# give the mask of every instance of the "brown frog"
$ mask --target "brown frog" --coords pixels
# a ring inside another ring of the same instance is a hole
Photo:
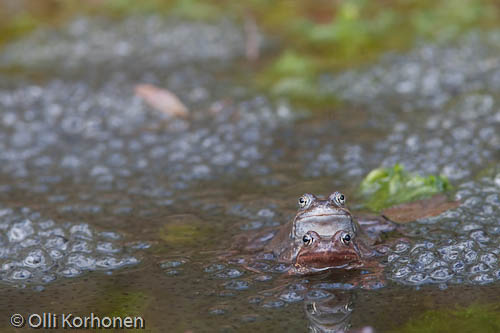
[[[361,266],[364,259],[372,254],[370,253],[362,253],[350,233],[339,229],[331,238],[322,238],[319,234],[314,231],[308,231],[303,237],[303,245],[298,252],[293,266],[289,273],[292,274],[305,274],[323,271],[335,268],[341,268],[348,269]]]
[[[382,217],[372,216],[366,216],[356,219],[345,206],[345,196],[339,192],[335,192],[323,200],[311,194],[305,194],[298,199],[299,209],[294,219],[278,229],[265,230],[253,235],[242,235],[236,238],[236,243],[233,249],[244,253],[271,252],[279,262],[293,264],[287,274],[308,274],[336,268],[349,269],[366,266],[369,259],[383,252],[384,248],[371,246],[378,242],[380,232],[395,230],[395,224]]]

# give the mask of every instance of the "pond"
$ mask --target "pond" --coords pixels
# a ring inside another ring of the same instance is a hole
[[[13,330],[8,318],[13,314],[71,313],[81,316],[142,316],[149,331],[199,332],[212,331],[342,331],[365,332],[445,330],[496,331],[499,327],[500,255],[500,134],[498,32],[465,34],[458,42],[441,45],[423,43],[406,52],[388,53],[372,64],[319,76],[317,81],[318,93],[335,96],[340,102],[315,113],[284,98],[275,98],[248,85],[258,65],[245,62],[245,30],[231,20],[203,23],[139,15],[120,20],[80,17],[59,28],[42,28],[5,46],[0,54],[0,225],[0,275],[2,294],[3,331]],[[443,174],[453,186],[452,196],[461,203],[458,208],[404,225],[409,241],[407,247],[395,247],[380,260],[385,264],[383,283],[377,288],[362,288],[349,283],[360,271],[342,271],[310,276],[286,276],[276,265],[263,272],[253,272],[234,261],[223,260],[219,255],[231,247],[233,236],[285,224],[296,214],[298,197],[304,193],[324,195],[342,190],[352,211],[363,209],[357,188],[368,172],[380,166],[390,167],[398,163],[422,175]],[[173,91],[190,109],[189,119],[172,117],[155,110],[134,94],[135,85],[147,83]]]

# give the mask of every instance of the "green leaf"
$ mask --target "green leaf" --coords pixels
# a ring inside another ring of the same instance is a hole
[[[281,76],[309,76],[315,72],[316,66],[314,62],[311,58],[307,56],[301,55],[291,50],[287,50],[277,59],[272,67],[271,71],[276,75]]]
[[[451,187],[446,177],[438,175],[430,175],[423,177],[417,174],[405,171],[402,165],[397,164],[390,168],[378,168],[371,171],[360,184],[358,192],[364,201],[364,205],[371,210],[378,211],[394,205],[428,197],[441,192],[448,191]]]

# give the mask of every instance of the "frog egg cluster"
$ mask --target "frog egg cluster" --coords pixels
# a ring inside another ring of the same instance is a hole
[[[302,282],[297,283],[292,283],[283,288],[278,288],[278,292],[265,292],[260,294],[263,296],[252,296],[248,299],[249,303],[258,305],[264,308],[280,308],[292,303],[304,301],[320,301],[332,296],[332,291],[337,292],[340,290],[348,290],[353,288],[351,284],[331,283],[317,283],[311,288],[306,287]],[[215,281],[222,280],[219,287],[218,296],[223,297],[234,296],[238,293],[244,292],[259,285],[263,286],[273,280],[273,273],[283,273],[283,271],[272,270],[269,265],[265,266],[262,262],[253,268],[266,269],[269,273],[254,274],[240,268],[232,268],[222,264],[213,264],[205,267],[204,271],[210,274]]]
[[[234,105],[222,106],[214,113],[195,115],[192,121],[179,120],[167,121],[147,108],[136,98],[130,95],[132,89],[116,91],[120,80],[112,80],[98,90],[92,89],[85,84],[55,80],[44,86],[19,84],[16,88],[4,88],[0,93],[0,107],[3,111],[0,117],[1,138],[0,149],[1,171],[16,178],[29,178],[33,176],[41,182],[50,178],[49,182],[57,182],[56,177],[86,178],[98,182],[106,182],[129,178],[133,175],[153,178],[164,177],[177,182],[183,187],[191,181],[238,174],[239,170],[247,170],[255,174],[265,173],[269,171],[261,161],[267,149],[273,142],[271,132],[280,120],[267,100],[259,97],[243,101]],[[266,126],[261,125],[266,119]]]
[[[41,29],[30,36],[7,47],[0,56],[0,66],[19,66],[24,69],[56,72],[61,79],[35,84],[23,79],[3,79],[0,83],[0,118],[2,171],[18,178],[49,178],[54,182],[64,176],[93,179],[100,183],[144,176],[153,184],[155,179],[166,177],[178,188],[185,188],[190,181],[237,174],[242,169],[254,174],[266,173],[269,169],[260,162],[272,143],[271,134],[281,120],[290,116],[276,113],[276,106],[263,97],[249,97],[233,84],[218,80],[214,86],[216,62],[226,66],[231,59],[242,55],[244,47],[244,38],[240,30],[227,21],[216,24],[189,23],[153,16],[133,16],[118,22],[95,18],[81,18],[71,23],[64,30]],[[177,93],[192,111],[191,120],[173,119],[149,108],[133,93],[135,84],[150,82],[162,87],[167,87]],[[219,99],[232,95],[233,101],[224,102]]]
[[[259,207],[251,207],[250,205],[246,205],[242,203],[237,203],[227,207],[226,214],[234,216],[243,219],[243,221],[236,224],[241,231],[248,231],[257,230],[268,227],[276,227],[280,225],[280,221],[284,220],[282,216],[278,213],[274,204],[267,204],[267,208]]]
[[[491,95],[479,94],[467,94],[458,99],[454,105],[423,120],[420,124],[411,126],[401,123],[397,123],[393,131],[384,143],[380,144],[385,146],[390,151],[381,163],[388,166],[400,161],[411,170],[419,170],[425,173],[440,173],[452,180],[461,180],[471,176],[476,171],[481,169],[489,161],[495,160],[498,156],[498,147],[500,147],[500,133],[496,130],[500,125],[499,101]]]
[[[476,182],[467,182],[458,187],[457,198],[464,203],[456,209],[444,213],[439,216],[421,220],[406,227],[412,238],[418,240],[410,244],[402,242],[394,247],[392,252],[388,257],[388,273],[390,278],[403,284],[418,285],[429,283],[457,283],[486,284],[500,279],[498,236],[500,232],[500,173],[494,178],[485,178]]]
[[[242,54],[243,39],[240,32],[228,22],[213,24],[167,22],[157,17],[132,17],[119,23],[96,19],[78,19],[62,30],[40,30],[25,39],[10,45],[0,55],[0,66],[19,66],[24,70],[45,73],[48,78],[35,82],[23,74],[0,77],[0,173],[6,176],[0,185],[0,197],[5,198],[21,191],[26,200],[33,198],[44,203],[43,214],[50,217],[55,213],[63,218],[80,219],[99,224],[113,216],[149,217],[182,199],[182,191],[198,180],[227,179],[243,174],[260,175],[269,173],[268,163],[273,163],[273,131],[281,124],[292,117],[284,104],[276,105],[261,96],[249,96],[239,86],[215,78],[218,70],[214,64],[228,65],[230,60]],[[88,270],[109,270],[137,263],[137,259],[124,250],[119,239],[108,239],[89,225],[83,224],[90,231],[85,237],[72,232],[74,224],[48,226],[30,217],[20,228],[30,235],[18,242],[5,237],[0,239],[0,253],[5,253],[2,280],[15,284],[40,283],[62,276],[76,276]],[[149,82],[174,91],[191,110],[190,120],[174,119],[150,108],[134,94],[135,84]],[[18,221],[8,213],[5,218],[5,232]],[[48,246],[45,236],[53,228],[60,230]],[[125,221],[111,218],[113,227],[123,228]],[[23,263],[32,250],[38,259],[28,259],[28,267]],[[134,249],[148,248],[148,244],[139,242]],[[60,257],[51,257],[53,247],[60,252]],[[170,273],[175,275],[178,269],[172,268]],[[107,257],[106,250],[114,251]]]
[[[91,70],[98,68],[108,71],[134,68],[165,68],[204,61],[217,62],[224,62],[244,53],[244,41],[241,31],[228,21],[222,21],[216,24],[185,22],[152,15],[148,16],[131,16],[118,21],[101,18],[88,18],[84,17],[74,20],[63,29],[39,29],[28,37],[5,48],[0,56],[0,66],[20,66],[24,68],[79,71],[83,68]]]
[[[220,79],[214,84],[217,68],[214,64],[228,65],[230,60],[242,54],[244,42],[241,32],[228,22],[210,24],[173,22],[154,17],[130,17],[119,23],[104,20],[81,18],[62,30],[42,29],[22,40],[9,45],[0,55],[0,66],[18,66],[25,70],[46,73],[48,78],[35,83],[23,74],[0,78],[0,174],[7,175],[0,186],[0,196],[7,197],[21,190],[25,198],[36,197],[38,202],[45,200],[44,210],[71,219],[77,218],[109,221],[110,216],[151,216],[181,197],[176,191],[188,188],[192,182],[214,179],[222,176],[227,179],[243,173],[266,174],[269,170],[263,160],[271,161],[272,132],[281,123],[291,118],[284,105],[276,106],[263,97],[249,96],[239,87]],[[53,227],[61,230],[58,240],[61,244],[61,258],[54,259],[45,247],[44,230],[32,217],[26,223],[27,233],[36,239],[33,248],[43,264],[39,267],[24,266],[24,260],[31,250],[22,240],[15,242],[7,237],[0,242],[0,251],[6,255],[2,280],[38,283],[61,275],[76,276],[86,270],[112,269],[135,263],[136,259],[127,257],[121,248],[114,256],[123,256],[106,261],[106,238],[85,224],[92,234],[85,239],[76,239],[71,225]],[[149,82],[174,91],[192,111],[190,119],[173,119],[150,108],[134,94],[135,84]],[[85,245],[84,252],[72,252],[72,242]],[[10,224],[16,223],[13,216],[5,226],[7,233]],[[114,226],[121,227],[124,223],[113,220]],[[116,247],[120,239],[107,242]],[[146,248],[148,244],[140,243],[136,248]]]
[[[305,176],[312,177],[317,177],[327,175],[331,176],[335,175],[344,174],[349,177],[359,177],[368,171],[368,165],[367,159],[373,159],[362,145],[350,143],[352,144],[339,145],[330,143],[323,143],[318,151],[311,151],[303,153],[302,159],[310,164],[305,168]]]
[[[483,36],[472,34],[459,41],[456,46],[420,45],[411,53],[386,56],[377,64],[367,68],[349,71],[333,76],[325,76],[320,83],[328,93],[337,95],[342,99],[363,109],[362,116],[366,119],[357,130],[365,132],[385,131],[387,135],[348,148],[338,144],[331,134],[315,145],[321,148],[305,154],[304,160],[311,161],[307,169],[314,175],[350,172],[352,176],[361,175],[380,165],[387,166],[402,163],[407,169],[427,173],[442,173],[454,180],[463,180],[489,162],[498,158],[498,148],[500,144],[500,118],[498,94],[500,87],[500,62],[495,60],[498,53],[498,32]],[[330,133],[339,133],[333,124],[326,124],[324,132],[333,127]]]
[[[377,65],[344,72],[332,78],[327,76],[323,77],[321,82],[324,89],[348,101],[369,105],[376,101],[387,106],[394,104],[394,97],[397,105],[402,105],[402,111],[422,111],[428,109],[439,110],[448,102],[453,100],[455,96],[468,92],[484,90],[494,92],[500,90],[500,64],[494,55],[498,52],[498,30],[487,33],[472,32],[463,36],[455,43],[451,45],[435,44],[425,44],[417,45],[411,52],[402,54],[390,53],[385,55]],[[385,108],[377,106],[378,113],[384,113]]]
[[[127,250],[121,236],[115,232],[101,231],[96,230],[86,223],[74,223],[70,222],[58,223],[50,219],[44,219],[40,213],[26,208],[19,209],[1,208],[0,213],[0,227],[2,234],[0,241],[0,282],[22,286],[29,284],[45,284],[64,277],[77,277],[88,271],[110,271],[124,267],[138,264],[140,259],[129,251],[135,248],[130,245]]]

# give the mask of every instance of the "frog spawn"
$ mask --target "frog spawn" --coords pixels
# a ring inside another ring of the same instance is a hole
[[[193,126],[182,120],[173,120],[166,125],[167,131],[149,129],[150,125],[165,121],[164,117],[149,112],[139,100],[130,96],[133,85],[123,88],[124,77],[106,69],[110,59],[122,58],[116,64],[125,63],[137,57],[136,51],[151,47],[158,56],[166,49],[178,52],[176,57],[200,63],[220,57],[226,60],[237,57],[241,50],[241,37],[222,38],[210,55],[192,51],[197,47],[186,45],[177,51],[179,42],[168,42],[168,37],[181,35],[204,44],[218,34],[218,28],[211,27],[207,35],[197,28],[181,27],[180,32],[164,33],[176,28],[164,26],[159,19],[140,18],[135,25],[133,17],[123,27],[132,26],[134,31],[146,28],[144,36],[166,36],[158,42],[144,38],[129,40],[129,27],[117,35],[106,35],[104,43],[113,42],[112,52],[93,58],[75,46],[83,33],[95,41],[83,46],[90,51],[107,24],[78,21],[62,37],[56,32],[43,32],[8,48],[2,61],[4,65],[18,65],[39,70],[72,59],[76,62],[59,67],[64,79],[50,80],[41,86],[18,79],[2,79],[1,105],[2,111],[1,124],[1,172],[16,178],[15,182],[0,187],[2,194],[17,189],[44,195],[63,181],[66,176],[79,183],[92,179],[94,190],[125,190],[161,205],[171,205],[173,189],[183,189],[199,179],[212,179],[225,174],[254,173],[259,176],[269,173],[272,162],[276,160],[273,140],[266,140],[283,122],[271,103],[264,98],[244,99],[231,106],[216,102],[212,104],[215,116],[196,118]],[[476,45],[479,39],[473,37],[456,48],[429,47],[382,62],[369,70],[357,73],[347,72],[327,84],[345,84],[341,91],[345,100],[361,102],[365,96],[369,105],[373,99],[405,95],[405,108],[440,108],[458,92],[457,104],[420,125],[414,121],[406,128],[403,122],[406,117],[391,107],[369,110],[376,117],[370,120],[384,130],[378,119],[400,119],[384,141],[375,143],[375,147],[342,142],[331,135],[323,136],[331,145],[315,142],[320,148],[314,151],[294,146],[295,151],[317,164],[302,169],[314,176],[339,173],[349,176],[359,176],[382,161],[387,165],[404,156],[406,168],[434,172],[442,170],[461,179],[468,175],[468,167],[482,165],[492,159],[499,135],[492,128],[499,120],[495,97],[486,89],[498,86],[498,69],[494,62],[487,64],[488,56],[492,51]],[[163,61],[160,56],[147,60],[152,68],[176,67],[166,85],[173,85],[187,103],[206,105],[220,96],[220,91],[211,89],[211,73],[182,67],[182,63]],[[66,204],[65,193],[45,197],[49,202],[59,204],[61,213],[103,214],[108,212],[98,200],[93,201],[91,190],[89,199],[82,199],[82,204]],[[98,79],[83,75],[84,82],[67,79],[68,69],[76,70],[84,65],[101,67]],[[117,215],[129,213],[136,208],[131,202],[116,200],[111,213]],[[153,74],[139,67],[131,70],[133,77],[165,83]],[[476,230],[472,224],[468,227],[473,239],[485,239],[491,231]],[[165,175],[173,182],[172,188],[161,188],[154,180]],[[420,261],[425,265],[440,253],[429,254],[422,252]],[[53,38],[63,41],[58,48],[47,47],[46,39]],[[37,43],[44,51],[20,54],[22,50],[32,47]],[[72,140],[77,153],[60,144],[68,138]],[[66,57],[67,52],[81,51],[83,56]],[[453,141],[429,138],[428,132]],[[425,158],[413,160],[425,150],[430,152]],[[382,109],[391,109],[387,117],[381,117]],[[211,119],[208,131],[204,128],[206,119]],[[439,77],[435,84],[424,78]],[[240,95],[235,88],[226,95]],[[136,184],[130,181],[132,175],[140,179]],[[390,80],[378,85],[372,83],[384,79]],[[44,60],[28,58],[43,55]],[[458,243],[441,246],[466,246]],[[227,119],[237,119],[228,126]],[[37,264],[30,258],[28,266]],[[484,94],[473,93],[478,90],[485,90]],[[369,94],[369,89],[382,89]],[[437,277],[447,277],[442,271]]]
[[[86,272],[99,270],[108,272],[117,269],[138,264],[141,260],[132,252],[134,247],[130,245],[130,250],[126,250],[121,236],[112,232],[99,232],[85,223],[57,223],[49,219],[45,219],[38,213],[25,208],[18,210],[4,208],[0,209],[0,229],[4,232],[0,240],[0,282],[21,286],[28,284],[45,284],[63,277],[77,277]]]
[[[227,96],[242,96],[240,88],[220,82],[217,89],[212,86],[213,76],[209,69],[198,70],[186,65],[186,61],[202,64],[217,59],[232,60],[243,54],[244,38],[238,28],[226,21],[216,24],[185,24],[181,22],[169,23],[156,16],[127,18],[109,29],[110,23],[103,19],[80,18],[61,30],[42,30],[7,47],[0,62],[5,66],[15,65],[38,70],[48,67],[66,74],[78,68],[99,68],[98,79],[84,76],[84,82],[54,80],[42,86],[28,85],[24,82],[4,82],[5,90],[1,100],[7,136],[1,142],[8,142],[1,150],[9,152],[2,171],[21,177],[29,176],[31,168],[54,166],[51,174],[28,188],[34,191],[47,192],[50,181],[57,182],[61,174],[76,172],[78,177],[88,173],[92,179],[110,181],[153,170],[160,176],[167,175],[176,181],[175,186],[185,188],[192,182],[201,179],[212,179],[223,174],[253,173],[260,176],[270,172],[270,167],[277,158],[274,142],[262,140],[271,137],[280,122],[279,114],[287,114],[288,107],[276,108],[266,100],[246,101],[222,114],[209,132],[179,119],[166,126],[172,134],[149,133],[133,140],[140,128],[147,128],[164,120],[161,116],[150,116],[139,100],[130,97],[133,85],[126,86],[122,82],[145,79],[173,88],[188,105],[208,105]],[[314,139],[300,140],[287,147],[300,152],[304,172],[310,176],[337,174],[360,176],[381,163],[388,166],[401,161],[408,170],[426,172],[443,172],[451,177],[462,179],[470,174],[470,169],[483,165],[492,159],[499,141],[498,134],[493,125],[500,120],[495,108],[496,96],[489,92],[499,86],[499,63],[491,60],[496,54],[495,35],[479,36],[474,34],[465,37],[455,46],[420,46],[408,54],[388,56],[372,67],[324,77],[321,82],[322,89],[367,108],[367,127],[381,129],[388,133],[385,139],[369,145],[336,140],[336,125],[327,121],[321,135],[313,134]],[[78,153],[68,152],[62,155],[56,142],[64,142],[67,136],[79,138]],[[399,100],[404,100],[404,108],[422,115],[422,121],[408,121],[408,114],[401,112]],[[158,68],[169,68],[167,83],[155,75]],[[127,63],[127,74],[116,74],[109,66],[122,66]],[[225,120],[239,117],[247,119],[231,126]],[[41,122],[37,121],[39,110],[48,115]],[[146,59],[143,55],[144,49],[154,55]],[[223,103],[215,102],[213,109],[218,111]],[[146,65],[137,63],[136,59],[145,59]],[[398,100],[396,110],[392,105],[392,99]],[[457,102],[446,105],[458,94]],[[376,103],[370,103],[375,98],[385,103]],[[80,40],[82,35],[89,36],[85,41]],[[122,77],[131,73],[132,79]],[[133,159],[139,151],[141,158]],[[27,54],[26,49],[37,50]]]
[[[131,175],[145,183],[158,184],[157,178],[167,177],[173,189],[185,189],[193,182],[247,172],[260,175],[269,173],[269,166],[261,160],[274,160],[271,153],[268,159],[265,154],[273,143],[271,132],[283,121],[292,117],[286,104],[275,105],[262,96],[247,96],[245,88],[220,80],[214,85],[219,69],[216,63],[226,66],[244,53],[244,37],[242,31],[229,21],[208,24],[169,20],[156,16],[134,16],[118,22],[113,20],[82,18],[75,20],[62,29],[41,29],[29,36],[6,47],[0,56],[0,66],[18,66],[26,70],[57,72],[57,79],[51,79],[35,84],[19,77],[1,77],[0,86],[1,172],[24,181],[22,190],[47,194],[65,178],[73,178],[75,182],[95,183],[96,188],[112,187],[114,182],[121,182],[122,190],[132,188]],[[133,94],[135,84],[148,82],[173,91],[191,109],[190,120],[173,119],[150,108]],[[21,182],[17,182],[4,190],[16,190]],[[27,55],[26,49],[34,50]]]
[[[246,294],[253,289],[257,288],[261,291],[256,295],[252,295],[248,297],[248,303],[269,309],[282,308],[294,303],[305,301],[306,303],[323,301],[333,297],[337,294],[355,288],[353,284],[338,282],[312,282],[306,279],[302,279],[299,281],[279,281],[279,277],[289,268],[281,264],[283,271],[269,264],[264,268],[267,272],[256,273],[245,269],[240,266],[236,266],[223,264],[213,264],[204,267],[204,271],[209,274],[210,279],[218,280],[222,280],[216,293],[220,297],[232,297],[238,294]],[[223,311],[220,313],[211,313],[214,314],[222,314],[227,311]],[[256,265],[262,269],[264,265]]]
[[[334,75],[324,75],[319,84],[327,96],[332,94],[362,110],[359,115],[365,119],[358,131],[375,130],[385,132],[385,137],[373,139],[374,143],[339,143],[348,132],[332,122],[327,122],[308,136],[314,137],[297,142],[305,147],[302,159],[307,166],[304,170],[307,176],[338,175],[360,176],[381,165],[391,167],[396,163],[404,164],[405,169],[422,173],[442,173],[453,180],[461,181],[468,178],[488,163],[497,159],[500,142],[500,133],[497,129],[500,123],[498,90],[500,86],[500,62],[491,60],[498,54],[497,32],[485,34],[472,34],[461,37],[457,43],[452,45],[418,45],[412,52],[401,54],[388,54],[375,64],[361,69],[350,70]],[[312,152],[310,146],[320,147]],[[338,133],[335,138],[330,133]]]
[[[77,70],[82,67],[87,68],[103,67],[115,70],[134,63],[146,68],[152,65],[165,68],[210,60],[212,63],[226,61],[244,53],[244,41],[241,31],[229,21],[222,21],[217,24],[208,24],[168,20],[158,15],[135,15],[118,21],[101,18],[90,18],[82,17],[73,21],[63,29],[39,29],[29,37],[8,46],[0,57],[0,64],[4,66],[21,66],[36,69],[44,68],[59,69],[66,71]],[[28,48],[32,52],[24,52]]]
[[[4,130],[2,148],[3,154],[1,171],[19,178],[31,177],[31,170],[39,171],[42,166],[45,174],[37,174],[38,182],[28,189],[35,191],[47,192],[51,185],[60,182],[63,176],[85,176],[100,183],[108,183],[113,181],[127,179],[134,174],[158,177],[166,175],[180,187],[185,187],[191,182],[231,174],[237,174],[244,170],[260,173],[269,172],[261,162],[264,148],[272,144],[272,140],[263,140],[276,125],[278,118],[267,100],[260,98],[243,101],[237,105],[220,106],[216,114],[199,114],[199,119],[190,122],[179,120],[166,123],[160,115],[153,113],[126,91],[116,92],[116,85],[121,85],[121,79],[115,78],[96,90],[73,82],[52,81],[43,87],[27,86],[20,82],[19,87],[0,93],[0,106],[4,112],[0,118],[0,125]],[[168,130],[144,130],[152,124],[164,122]],[[86,105],[82,111],[75,112],[69,111],[70,105]],[[238,118],[235,123],[227,123],[228,117]],[[69,137],[73,141],[71,146],[63,144]],[[247,112],[249,109],[258,110],[259,115]],[[261,119],[266,119],[267,126],[262,126]],[[26,111],[19,111],[21,104]],[[69,101],[68,95],[74,96]]]
[[[214,264],[205,266],[204,270],[208,275],[205,281],[212,281],[217,285],[210,294],[218,297],[212,307],[207,309],[208,313],[214,316],[224,315],[229,316],[235,315],[240,316],[229,304],[236,299],[246,299],[249,306],[245,306],[243,311],[257,311],[257,314],[245,315],[239,319],[245,322],[248,315],[254,320],[261,320],[261,312],[266,313],[270,310],[277,310],[289,307],[297,307],[299,303],[303,305],[311,325],[315,327],[349,327],[351,314],[354,309],[352,302],[353,294],[351,290],[357,287],[347,282],[339,282],[337,277],[324,276],[323,278],[317,278],[283,279],[283,273],[255,273],[238,266],[223,264]]]
[[[464,203],[456,209],[444,213],[439,216],[418,221],[407,226],[407,232],[419,241],[410,243],[398,243],[387,257],[387,270],[389,278],[400,283],[412,285],[420,285],[428,283],[436,283],[444,287],[449,283],[486,284],[500,279],[500,268],[498,261],[500,250],[498,246],[497,237],[500,232],[499,224],[500,190],[500,174],[493,178],[484,178],[476,182],[467,182],[458,187],[456,197]]]

